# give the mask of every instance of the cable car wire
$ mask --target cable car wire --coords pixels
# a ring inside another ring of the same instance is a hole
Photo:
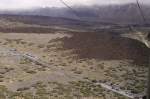
[[[139,0],[136,0],[137,5],[141,16],[144,23],[145,25],[146,23],[146,19],[141,6],[139,2]]]
[[[77,20],[82,20],[84,19],[81,19],[81,17],[77,11],[69,5],[63,0],[58,0],[69,9],[70,9],[71,12],[75,14],[74,15],[79,19]],[[146,19],[141,6],[139,0],[136,0],[136,2],[138,9],[140,13],[140,15],[142,19],[144,24],[146,24]],[[131,29],[132,29],[134,28],[130,25],[128,25],[131,31]],[[111,6],[111,0],[109,1],[110,3],[109,5]],[[115,22],[111,22],[111,23],[116,24]],[[106,23],[108,23],[107,21]],[[84,20],[84,21],[85,21],[86,20]]]
[[[69,10],[73,12],[71,13],[74,13],[77,18],[81,20],[81,19],[77,11],[75,10],[70,6],[63,0],[58,0],[68,8],[71,9]]]

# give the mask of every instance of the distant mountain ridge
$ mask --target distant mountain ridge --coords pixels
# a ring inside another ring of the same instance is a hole
[[[131,3],[131,4],[120,5],[102,6],[74,6],[73,8],[76,13],[76,14],[71,10],[67,8],[39,8],[30,10],[18,11],[1,11],[0,13],[3,14],[9,14],[26,15],[35,15],[44,16],[61,17],[73,19],[76,19],[92,21],[96,21],[96,22],[100,21],[109,22],[122,23],[126,24],[127,23],[139,24],[143,23],[143,21],[138,8],[136,4]],[[150,7],[146,5],[142,5],[141,7],[147,22],[148,23],[150,23]],[[78,14],[77,16],[75,15]]]

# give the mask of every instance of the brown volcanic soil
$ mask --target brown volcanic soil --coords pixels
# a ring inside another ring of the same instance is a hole
[[[37,27],[24,27],[10,28],[6,28],[0,27],[0,31],[6,33],[50,33],[58,31],[57,29],[47,28],[45,28],[41,27],[43,28]]]
[[[29,99],[33,99],[33,95],[25,95],[29,92],[36,94],[38,99],[46,99],[41,96],[50,97],[55,97],[51,99],[66,99],[66,97],[62,96],[61,93],[65,95],[70,96],[69,99],[75,97],[76,93],[80,95],[84,94],[83,96],[87,99],[121,99],[121,97],[98,86],[95,86],[95,81],[111,82],[118,85],[124,89],[127,89],[139,93],[143,92],[146,87],[147,70],[147,67],[139,66],[143,64],[147,63],[148,57],[148,48],[138,41],[122,37],[116,33],[109,29],[110,32],[103,31],[99,32],[69,32],[70,28],[65,31],[64,30],[60,31],[61,27],[59,28],[59,32],[52,29],[48,26],[42,26],[36,25],[24,24],[20,22],[8,22],[8,23],[4,20],[0,26],[0,31],[3,33],[0,33],[0,46],[6,48],[14,48],[19,52],[32,54],[36,56],[49,65],[48,67],[41,67],[41,65],[36,64],[23,60],[17,60],[13,57],[3,57],[1,54],[0,61],[0,82],[0,93],[10,96],[12,98],[11,94],[14,94],[14,92],[8,93],[4,91],[1,91],[3,85],[7,87],[11,91],[15,91],[17,90],[16,94],[18,94],[17,99],[21,99],[24,97],[19,93],[21,92],[26,96],[32,97]],[[132,60],[139,65],[137,65],[131,63],[130,60]],[[98,98],[94,96],[98,94]],[[0,97],[0,99],[5,99],[3,98]],[[88,94],[91,96],[86,96]],[[69,84],[71,83],[76,85]],[[126,60],[123,59],[130,59]]]
[[[72,37],[70,38],[64,38],[63,40],[64,44],[64,48],[67,49],[75,49],[74,52],[76,54],[78,54],[79,58],[86,58],[90,59],[93,58],[103,60],[122,60],[127,59],[132,60],[137,64],[146,64],[148,61],[148,56],[149,50],[145,45],[140,42],[139,41],[127,38],[120,37],[120,36],[114,33],[89,33],[85,32],[87,33],[74,33]]]

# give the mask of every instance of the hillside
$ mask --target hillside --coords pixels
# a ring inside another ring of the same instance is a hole
[[[66,8],[57,8],[55,7],[51,8],[45,7],[47,8],[39,8],[30,10],[20,11],[1,11],[1,13],[6,14],[11,14],[28,15],[37,15],[44,16],[61,17],[73,19],[78,19],[92,21],[108,22],[119,23],[141,23],[143,22],[138,8],[137,5],[132,3],[132,4],[117,5],[103,6],[74,6],[72,7],[78,15],[78,18],[70,9]],[[150,7],[146,5],[141,5],[141,7],[147,20],[147,22],[150,22]]]
[[[121,26],[118,24],[113,24],[109,22],[102,22],[86,21],[78,20],[73,18],[45,16],[33,15],[23,15],[1,14],[0,17],[0,99],[69,99],[129,99],[128,97],[117,94],[103,87],[101,84],[105,84],[110,86],[112,88],[119,88],[128,94],[135,95],[144,95],[147,85],[147,79],[149,53],[149,49],[141,42],[136,39],[136,31],[130,31],[128,27]],[[142,34],[146,35],[150,30],[150,27],[142,27],[138,28]]]

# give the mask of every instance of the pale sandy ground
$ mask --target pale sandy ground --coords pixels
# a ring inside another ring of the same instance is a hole
[[[20,64],[20,58],[16,57],[0,57],[0,69],[1,71],[3,67],[12,68],[13,68],[13,70],[8,72],[9,73],[4,74],[5,78],[4,76],[3,82],[0,82],[0,85],[4,85],[8,87],[10,90],[14,91],[18,89],[19,88],[25,87],[29,87],[39,81],[46,83],[50,81],[51,82],[58,82],[63,84],[67,84],[69,81],[90,80],[95,80],[99,81],[99,80],[111,82],[125,88],[129,86],[129,82],[133,83],[133,84],[137,81],[129,81],[132,80],[141,79],[141,81],[145,81],[146,73],[147,70],[145,68],[131,64],[132,60],[116,60],[104,61],[93,59],[78,59],[74,58],[78,55],[72,54],[72,50],[61,50],[62,46],[63,48],[63,44],[60,40],[56,41],[54,40],[65,37],[69,37],[72,36],[64,33],[44,34],[37,34],[31,33],[33,34],[17,33],[0,33],[0,46],[6,48],[14,48],[23,53],[30,53],[38,57],[43,61],[49,64],[49,67],[46,67],[45,70],[41,71],[41,66],[31,63]],[[105,94],[105,98],[103,97],[91,97],[81,98],[84,99],[124,99],[122,98],[118,98],[111,92],[107,92],[106,90]],[[36,72],[32,74],[25,72],[25,70],[26,70],[31,70]],[[126,77],[128,73],[132,77]],[[138,74],[134,75],[134,73],[135,72]],[[137,75],[140,78],[136,78]],[[143,82],[139,82],[142,83],[143,86]]]

